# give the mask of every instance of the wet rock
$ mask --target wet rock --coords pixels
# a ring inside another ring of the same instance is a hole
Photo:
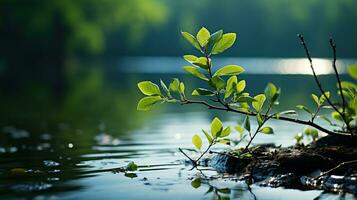
[[[306,186],[313,188],[317,188],[326,190],[327,191],[331,191],[335,192],[340,191],[353,193],[357,193],[357,176],[340,176],[332,175],[330,176],[325,176],[317,178],[306,177],[306,176],[301,177],[301,183]]]
[[[299,177],[292,173],[288,173],[286,174],[280,174],[269,178],[259,184],[260,186],[277,187],[283,187],[281,186],[288,187],[292,187],[297,188],[295,187],[301,184],[300,181]]]
[[[249,161],[246,159],[240,159],[236,157],[226,154],[217,154],[213,156],[212,157],[208,163],[208,167],[209,166],[213,168],[218,172],[223,173],[233,173],[238,171],[248,164],[250,161],[250,158]]]

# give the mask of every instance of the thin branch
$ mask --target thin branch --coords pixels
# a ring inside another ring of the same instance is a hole
[[[269,118],[276,119],[284,121],[287,121],[299,124],[306,125],[313,127],[317,129],[330,135],[348,135],[341,132],[334,132],[324,128],[313,122],[309,121],[300,120],[298,119],[281,116],[278,116],[274,115]],[[238,110],[233,109],[230,107],[220,107],[213,105],[210,104],[204,101],[200,101],[186,100],[187,101],[183,101],[179,102],[183,105],[188,104],[197,104],[204,105],[210,109],[226,111],[235,112],[233,113],[238,113],[251,116],[255,116],[258,114],[251,112],[246,112]],[[261,116],[265,117],[264,115]]]
[[[350,165],[357,164],[357,160],[350,160],[352,161],[347,161],[343,162],[332,168],[331,169],[321,173],[320,175],[314,178],[315,179],[317,179],[323,176],[327,175],[336,170],[346,165]]]
[[[298,36],[300,39],[301,43],[303,46],[307,57],[310,63],[310,67],[313,73],[313,76],[316,83],[321,93],[326,99],[328,103],[334,110],[340,114],[347,128],[351,135],[352,135],[352,132],[346,119],[344,113],[341,113],[339,109],[332,103],[329,97],[328,98],[318,78],[313,65],[311,56],[303,36],[304,35],[298,34]],[[334,50],[334,64],[335,62],[335,44],[333,48]],[[337,68],[335,73],[339,74],[337,72]],[[339,79],[338,75],[337,76],[339,81]],[[334,68],[335,70],[335,65]]]

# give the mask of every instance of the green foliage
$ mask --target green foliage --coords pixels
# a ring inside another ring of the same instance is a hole
[[[196,133],[192,138],[192,142],[197,149],[200,150],[201,150],[202,144],[202,140]]]
[[[217,72],[213,75],[216,76],[223,76],[234,75],[238,75],[244,72],[244,68],[240,67],[242,66],[232,65],[229,65],[225,66],[216,71]]]
[[[348,68],[348,73],[352,78],[357,79],[357,64],[351,64]]]
[[[158,102],[159,102],[163,99],[159,96],[148,96],[143,98],[138,102],[137,109],[137,110],[146,111],[150,110],[152,106]]]
[[[129,162],[127,166],[126,167],[126,171],[137,171],[138,167],[137,164],[136,164],[133,162]]]
[[[190,93],[194,97],[207,98],[211,101],[197,100],[191,100],[185,94],[185,84],[175,77],[168,87],[160,80],[162,91],[166,92],[163,96],[159,87],[155,84],[149,81],[140,82],[138,85],[143,94],[147,96],[140,100],[138,105],[138,109],[143,110],[148,110],[157,102],[173,103],[178,102],[182,104],[202,104],[211,109],[214,109],[237,112],[246,115],[242,123],[234,127],[239,134],[239,140],[233,140],[236,145],[248,138],[248,143],[242,152],[238,153],[240,157],[246,156],[247,157],[252,156],[248,150],[250,145],[258,133],[267,134],[274,134],[273,128],[265,124],[272,118],[286,120],[299,123],[302,121],[292,118],[282,117],[282,115],[293,115],[297,117],[298,113],[294,110],[289,110],[271,113],[274,106],[279,104],[278,100],[281,94],[281,89],[272,83],[268,83],[263,92],[252,97],[245,89],[247,84],[245,80],[240,80],[239,75],[245,71],[243,67],[236,65],[229,65],[223,66],[214,71],[212,64],[211,56],[215,54],[221,53],[231,47],[235,41],[236,35],[232,33],[225,34],[220,30],[211,35],[207,29],[203,27],[194,35],[186,32],[182,32],[183,37],[193,46],[201,51],[202,56],[186,55],[183,58],[192,65],[182,67],[186,72],[203,81],[209,89],[203,88],[196,88]],[[338,94],[346,96],[346,103],[345,108],[339,106],[337,111],[332,111],[332,117],[340,123],[335,123],[324,115],[318,115],[319,111],[331,102],[331,97],[330,92],[326,91],[321,95],[312,94],[311,97],[317,108],[313,111],[302,104],[295,107],[307,113],[312,117],[309,121],[303,121],[302,124],[313,123],[315,118],[321,119],[327,122],[331,125],[340,127],[342,131],[346,131],[349,127],[357,127],[357,85],[350,82],[343,81],[340,86],[342,91]],[[231,133],[231,127],[224,127],[220,119],[216,117],[211,121],[210,132],[203,130],[202,131],[208,143],[208,147],[199,158],[200,158],[215,144],[219,143],[230,145],[232,141],[228,137]],[[306,128],[303,133],[294,137],[299,144],[305,135],[314,141],[318,138],[319,134],[317,130],[312,128]],[[192,142],[196,149],[202,150],[202,138],[197,134],[192,137]],[[352,77],[355,76],[356,70],[354,65],[348,70]],[[250,121],[250,117],[255,117],[257,123],[257,127],[253,127]],[[346,121],[349,124],[338,125]],[[320,127],[314,123],[314,127]]]
[[[234,43],[236,39],[236,34],[234,33],[226,33],[228,34],[223,34],[223,35],[220,40],[217,41],[214,45],[212,49],[212,54],[218,54],[223,52],[227,49],[231,47]]]
[[[143,81],[139,83],[138,82],[138,87],[143,94],[146,95],[152,96],[157,95],[161,95],[161,92],[158,86],[158,85],[155,84],[150,81]]]

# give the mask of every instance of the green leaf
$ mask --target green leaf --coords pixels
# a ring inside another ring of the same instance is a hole
[[[195,147],[199,150],[201,150],[202,145],[202,141],[200,137],[200,135],[199,137],[196,133],[192,138],[192,142]]]
[[[198,42],[194,36],[187,32],[181,32],[182,36],[192,45],[197,49],[201,51],[201,48]]]
[[[208,65],[209,62],[206,57],[201,57],[197,58],[194,62],[193,60],[192,64],[204,69],[208,69],[209,66]]]
[[[224,98],[228,98],[231,95],[233,87],[234,87],[235,84],[236,86],[237,81],[237,77],[235,76],[231,76],[227,81],[226,89]]]
[[[250,103],[258,101],[257,100],[249,96],[240,96],[236,101],[236,102],[241,103],[245,102],[243,103]]]
[[[235,128],[237,132],[238,131],[239,133],[243,133],[245,129],[243,127],[239,125],[238,124]]]
[[[240,80],[236,86],[236,90],[237,94],[238,94],[244,91],[244,90],[246,86],[246,81],[245,80],[241,80],[241,82]]]
[[[331,113],[332,117],[337,120],[342,121],[343,121],[343,119],[341,115],[336,111],[335,111]]]
[[[218,54],[223,52],[227,49],[231,47],[234,43],[236,39],[236,34],[234,33],[225,33],[227,34],[223,34],[223,35],[219,41],[213,46],[211,54]]]
[[[171,97],[170,91],[169,90],[164,82],[160,79],[160,82],[161,86],[166,93],[168,97]]]
[[[221,39],[223,34],[223,30],[220,30],[216,32],[211,35],[208,42],[207,46],[210,46],[216,44],[216,42],[220,40]]]
[[[303,105],[298,105],[295,107],[299,108],[299,109],[304,111],[310,114],[310,115],[314,115],[314,113],[308,109],[308,108]]]
[[[333,125],[332,121],[328,118],[326,116],[320,115],[317,117],[320,118],[324,120],[330,124],[331,125]]]
[[[231,132],[231,128],[230,127],[226,127],[222,132],[220,135],[220,137],[224,137],[229,136]]]
[[[163,99],[159,96],[149,96],[142,98],[139,102],[138,101],[137,110],[145,111],[150,110],[153,105],[158,102],[162,100]]]
[[[210,80],[195,67],[191,66],[184,66],[183,69],[194,76],[195,76],[203,80],[207,81]]]
[[[209,85],[213,87],[214,89],[219,90],[223,89],[225,85],[225,84],[224,80],[217,76],[213,76],[209,81],[209,83],[208,81]]]
[[[202,88],[199,88],[195,89],[192,93],[193,96],[213,96],[215,93],[209,90]]]
[[[318,106],[320,106],[319,100],[318,96],[317,96],[314,94],[310,95],[312,96],[312,98],[317,105]]]
[[[238,75],[245,71],[243,67],[236,65],[228,65],[223,67],[219,69],[218,69],[214,75],[215,76],[219,76],[234,75]]]
[[[185,86],[183,82],[182,81],[179,85],[179,90],[180,94],[184,95],[185,90]]]
[[[129,171],[136,171],[138,168],[137,164],[136,164],[133,162],[129,162],[127,166],[126,165],[126,170]]]
[[[210,145],[211,143],[212,145],[213,140],[210,134],[208,133],[203,129],[202,130],[202,131],[206,137]]]
[[[250,125],[250,121],[249,116],[246,116],[243,123],[243,126],[249,133],[251,129]]]
[[[171,82],[169,86],[169,90],[173,92],[178,92],[179,90],[179,83],[180,85],[179,79],[175,78],[174,78],[172,82]]]
[[[263,106],[266,99],[265,95],[264,94],[261,94],[257,95],[253,98],[257,101],[253,102],[252,103],[253,108],[258,112],[258,113],[262,111]]]
[[[257,122],[259,126],[262,125],[263,121],[263,118],[261,114],[259,112],[256,116]]]
[[[272,128],[270,127],[264,127],[260,129],[259,132],[266,134],[273,134],[274,132]]]
[[[305,135],[310,136],[314,139],[316,139],[318,136],[318,131],[315,129],[307,127],[306,129],[305,127],[304,133]]]
[[[199,58],[193,55],[184,55],[183,58],[190,63],[196,62],[195,61]]]
[[[220,118],[215,117],[212,122],[211,125],[211,131],[213,138],[215,138],[219,137],[222,131],[223,127],[222,122],[218,119]]]
[[[196,178],[192,180],[194,181],[191,182],[191,186],[196,189],[197,187],[198,189],[201,185],[201,179],[200,178]]]
[[[161,95],[161,92],[158,86],[158,85],[155,84],[150,81],[143,81],[138,83],[138,87],[143,94],[146,95],[152,96],[153,95]]]
[[[299,143],[303,140],[304,136],[302,133],[298,133],[294,136],[294,140],[295,139],[297,143]]]
[[[199,43],[202,47],[206,46],[206,44],[207,44],[210,37],[210,32],[204,27],[202,27],[197,34],[197,36],[196,37]]]
[[[264,92],[268,100],[273,103],[278,99],[280,92],[276,86],[272,83],[268,83],[266,87]]]
[[[348,73],[352,78],[357,79],[357,64],[352,64],[350,65],[349,66],[347,70],[348,70]]]
[[[229,145],[230,145],[230,139],[226,138],[222,139],[217,140],[217,142],[222,144]]]
[[[319,100],[319,104],[322,105],[326,100],[326,97],[328,98],[330,98],[330,92],[327,91],[324,93],[326,95],[322,95],[321,95]],[[324,96],[327,95],[325,96],[327,97]]]

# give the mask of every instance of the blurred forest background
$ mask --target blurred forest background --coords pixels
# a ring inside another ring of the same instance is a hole
[[[107,87],[106,82],[110,79],[121,80],[121,86],[126,94],[136,98],[135,81],[126,82],[109,70],[103,71],[102,61],[116,60],[124,56],[180,56],[187,52],[192,52],[191,47],[180,37],[180,31],[196,32],[202,25],[212,30],[222,29],[226,32],[237,32],[239,42],[223,56],[248,57],[303,57],[304,54],[298,43],[296,33],[304,33],[314,57],[329,57],[331,53],[328,44],[328,39],[331,34],[335,37],[338,47],[338,58],[355,58],[357,42],[357,0],[301,0],[297,1],[277,0],[226,0],[222,1],[212,0],[54,0],[0,0],[0,89],[1,101],[0,108],[6,115],[6,120],[11,121],[11,115],[18,122],[19,115],[18,110],[34,121],[52,118],[61,119],[61,112],[66,113],[64,119],[71,117],[75,119],[82,118],[88,112],[99,114],[111,110],[112,105],[125,104],[119,89],[114,86]],[[119,114],[122,106],[118,106],[118,110],[112,109],[112,114]],[[135,100],[129,107],[135,109]],[[87,106],[78,106],[87,102]]]

